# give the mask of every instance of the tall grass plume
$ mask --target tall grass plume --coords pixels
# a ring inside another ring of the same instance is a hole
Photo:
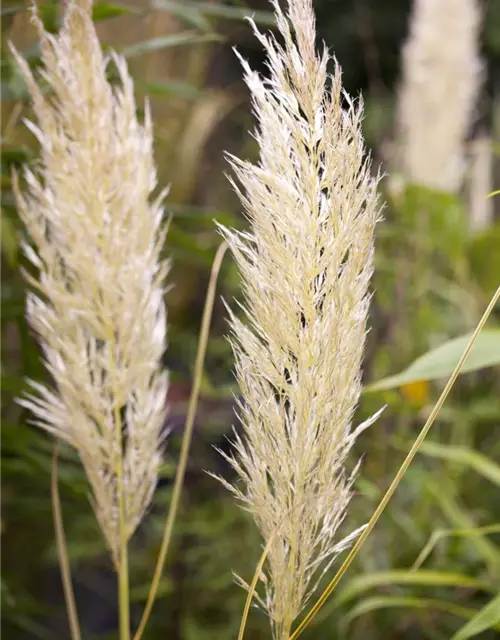
[[[404,177],[412,183],[447,192],[456,192],[461,188],[465,169],[465,141],[469,131],[481,81],[482,69],[479,47],[481,12],[478,0],[415,0],[410,21],[410,32],[403,50],[403,67],[398,109],[398,152]]]
[[[275,0],[273,6],[282,44],[274,36],[261,34],[251,20],[253,31],[267,53],[268,78],[261,77],[241,60],[258,124],[255,135],[261,154],[256,164],[229,157],[237,181],[232,182],[242,201],[251,228],[243,233],[221,227],[240,269],[244,290],[243,321],[230,311],[231,337],[242,400],[238,406],[244,435],[235,434],[234,454],[227,457],[241,479],[235,486],[225,482],[252,515],[266,543],[271,542],[261,583],[260,603],[270,617],[275,638],[284,640],[323,574],[360,531],[339,540],[338,529],[346,515],[356,470],[346,470],[346,458],[358,434],[373,422],[376,416],[355,428],[352,423],[361,388],[361,368],[369,303],[368,287],[373,268],[374,231],[381,209],[377,193],[379,176],[373,176],[362,133],[362,104],[351,99],[342,88],[341,69],[325,48],[317,55],[315,21],[311,0],[288,0],[286,15]],[[326,69],[332,63],[332,76]]]
[[[57,36],[46,32],[35,8],[32,17],[40,38],[42,63],[39,73],[48,91],[43,91],[25,60],[13,49],[30,92],[37,123],[26,122],[40,143],[41,157],[35,170],[25,169],[25,193],[16,179],[15,190],[19,212],[32,241],[23,248],[38,275],[28,277],[32,289],[27,298],[27,317],[42,347],[45,363],[54,381],[51,387],[31,381],[32,393],[19,402],[34,413],[36,424],[77,449],[92,489],[92,500],[97,517],[116,564],[120,564],[123,548],[143,517],[154,492],[161,458],[162,435],[168,379],[160,364],[166,345],[166,310],[164,302],[164,282],[169,266],[161,257],[165,236],[161,198],[149,201],[156,182],[150,109],[146,106],[144,125],[137,121],[133,84],[124,59],[116,54],[104,57],[92,23],[92,0],[69,0],[65,6],[62,26]],[[112,86],[106,76],[111,64],[118,71],[119,86]]]

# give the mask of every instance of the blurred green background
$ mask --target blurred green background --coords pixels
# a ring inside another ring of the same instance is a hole
[[[248,132],[254,126],[233,45],[258,70],[264,71],[263,54],[244,18],[251,13],[263,29],[273,25],[266,0],[223,2],[180,0],[128,0],[124,2],[96,2],[94,15],[102,44],[125,53],[135,80],[139,106],[148,95],[152,104],[160,185],[172,185],[165,207],[174,216],[165,251],[174,260],[169,295],[169,345],[165,361],[171,372],[168,424],[172,430],[154,506],[131,543],[132,621],[138,623],[156,558],[182,433],[203,304],[212,259],[220,241],[213,220],[240,228],[245,225],[237,199],[225,177],[224,150],[255,160],[257,148]],[[448,639],[500,590],[500,374],[497,367],[480,367],[460,377],[429,438],[356,562],[303,638],[334,639]],[[2,7],[2,414],[2,561],[1,594],[3,638],[10,640],[69,638],[54,542],[50,501],[50,466],[53,441],[28,424],[29,415],[13,401],[26,389],[25,378],[46,379],[37,345],[24,318],[25,287],[22,276],[21,229],[11,193],[11,170],[37,158],[36,142],[21,120],[31,115],[25,86],[7,48],[10,39],[34,67],[39,55],[25,3],[5,0]],[[500,279],[500,198],[490,200],[488,225],[471,230],[473,199],[467,186],[459,196],[438,195],[423,188],[393,189],[386,180],[383,195],[388,204],[378,232],[374,294],[364,375],[367,385],[407,368],[419,355],[473,329]],[[261,541],[250,519],[206,470],[231,478],[231,471],[213,447],[227,448],[233,417],[235,386],[223,304],[217,296],[202,391],[181,508],[158,600],[145,637],[190,640],[235,639],[246,594],[234,582],[233,571],[249,580],[261,552]],[[334,51],[343,69],[345,87],[353,95],[363,94],[366,106],[365,137],[377,163],[390,170],[401,46],[407,32],[409,0],[315,0],[319,34]],[[446,378],[429,368],[421,378],[363,394],[358,421],[386,404],[384,415],[359,439],[353,459],[365,456],[345,532],[367,521],[440,393]],[[84,638],[116,638],[116,586],[111,564],[90,507],[85,477],[72,451],[64,449],[61,461],[61,494]],[[481,138],[492,148],[492,189],[500,186],[498,143],[500,124],[500,1],[486,1],[482,45],[487,71],[468,145],[470,152]],[[225,259],[218,290],[227,301],[240,297],[238,275],[229,256]],[[253,609],[245,635],[249,640],[270,637],[267,619]],[[47,29],[58,30],[60,11],[56,1],[40,3]],[[498,348],[498,311],[482,346],[486,354]],[[489,623],[480,638],[498,638],[499,619]]]

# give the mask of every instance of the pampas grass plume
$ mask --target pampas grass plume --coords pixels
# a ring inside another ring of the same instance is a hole
[[[346,514],[355,473],[346,471],[346,458],[356,438],[376,417],[357,427],[351,425],[361,389],[360,369],[364,348],[369,299],[368,286],[372,274],[374,229],[381,212],[377,191],[379,176],[372,176],[361,129],[362,104],[351,99],[342,88],[340,68],[325,49],[317,55],[315,21],[311,0],[289,0],[286,15],[275,0],[273,4],[277,26],[284,44],[252,27],[266,52],[269,77],[263,79],[241,60],[258,124],[255,136],[261,155],[256,164],[229,157],[237,182],[233,183],[241,199],[251,228],[243,233],[221,227],[241,271],[245,300],[243,321],[230,312],[237,377],[243,398],[239,408],[244,434],[235,436],[234,454],[228,457],[241,482],[228,486],[254,518],[266,543],[274,536],[268,556],[259,602],[269,615],[276,639],[286,640],[292,624],[315,589],[322,574],[359,531],[339,541],[337,531]],[[326,65],[333,64],[333,74],[329,76]]]
[[[23,248],[39,275],[29,278],[33,288],[27,299],[27,317],[38,338],[54,384],[51,388],[31,381],[33,393],[19,402],[34,413],[36,424],[77,449],[91,486],[95,512],[116,563],[120,559],[119,502],[123,502],[125,535],[129,539],[142,518],[155,489],[161,457],[161,434],[168,381],[160,364],[166,345],[166,310],[164,302],[164,280],[169,266],[160,256],[165,236],[160,198],[151,203],[149,198],[156,185],[151,118],[147,107],[144,124],[138,123],[132,82],[124,59],[116,54],[104,59],[91,18],[92,0],[69,0],[65,7],[62,28],[57,36],[47,33],[35,10],[33,17],[41,42],[42,65],[39,73],[50,90],[44,94],[24,59],[13,49],[30,92],[37,123],[26,122],[41,145],[41,158],[36,171],[25,170],[26,191],[22,193],[17,180],[15,190],[19,212],[33,243]],[[120,88],[110,86],[105,69],[112,62],[119,72]]]
[[[399,102],[399,128],[398,153],[405,178],[412,183],[447,192],[457,192],[462,186],[465,164],[465,141],[469,131],[481,81],[482,67],[479,51],[479,39],[481,20],[481,13],[478,0],[415,0],[410,23],[410,33],[403,50],[403,71]]]

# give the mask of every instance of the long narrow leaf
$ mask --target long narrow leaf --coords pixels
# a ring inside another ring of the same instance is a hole
[[[428,489],[433,495],[446,516],[455,527],[463,529],[473,529],[476,525],[475,520],[465,507],[459,503],[453,492],[453,485],[448,486],[442,478],[438,486],[429,484]],[[476,535],[469,538],[471,547],[475,548],[476,553],[478,557],[483,559],[491,573],[495,575],[500,575],[500,548],[483,535]]]
[[[189,7],[190,14],[198,13],[199,16],[212,16],[218,18],[233,20],[243,20],[251,17],[254,22],[258,25],[272,27],[275,23],[273,13],[269,11],[255,10],[250,7],[232,6],[215,2],[190,2],[187,8],[181,0],[152,0],[152,6],[156,9],[177,13],[180,7],[185,13]]]
[[[420,553],[412,566],[412,571],[417,571],[441,539],[452,537],[463,537],[470,538],[476,536],[483,536],[487,534],[500,533],[500,523],[496,524],[483,526],[470,529],[437,529],[430,536],[428,541]]]
[[[453,371],[470,339],[470,334],[448,341],[418,358],[406,369],[398,374],[383,379],[367,387],[365,391],[379,391],[397,388],[412,382],[427,380],[433,380],[448,377]],[[493,366],[500,365],[500,329],[483,330],[476,340],[460,372],[462,374]]]
[[[398,596],[377,596],[364,600],[351,609],[349,613],[342,620],[344,627],[356,618],[376,610],[386,608],[399,608],[429,610],[437,610],[449,613],[458,617],[472,621],[475,617],[476,611],[470,608],[461,606],[448,601],[433,599]],[[468,636],[464,636],[459,638],[454,637],[452,640],[462,640]],[[500,624],[492,624],[493,628],[500,629]]]
[[[214,34],[198,34],[191,31],[187,31],[154,38],[125,47],[121,52],[126,58],[130,58],[172,47],[196,44],[218,41],[222,40],[221,36]]]
[[[499,594],[486,605],[467,623],[452,637],[452,640],[465,640],[475,636],[488,629],[496,629],[500,630],[500,594]]]
[[[335,600],[336,605],[343,604],[361,595],[372,588],[393,585],[414,585],[432,587],[458,587],[488,591],[493,590],[492,586],[485,581],[479,580],[457,573],[422,570],[413,572],[404,570],[375,572],[360,576],[352,579]]]
[[[443,459],[461,464],[470,468],[499,487],[500,487],[500,466],[483,454],[464,446],[456,446],[434,442],[429,442],[422,443],[421,453],[430,457]]]

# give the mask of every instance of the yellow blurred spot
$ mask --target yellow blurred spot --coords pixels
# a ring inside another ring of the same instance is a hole
[[[412,405],[420,407],[424,405],[429,401],[430,393],[430,386],[428,381],[422,380],[408,383],[399,388],[405,398],[410,401]]]

